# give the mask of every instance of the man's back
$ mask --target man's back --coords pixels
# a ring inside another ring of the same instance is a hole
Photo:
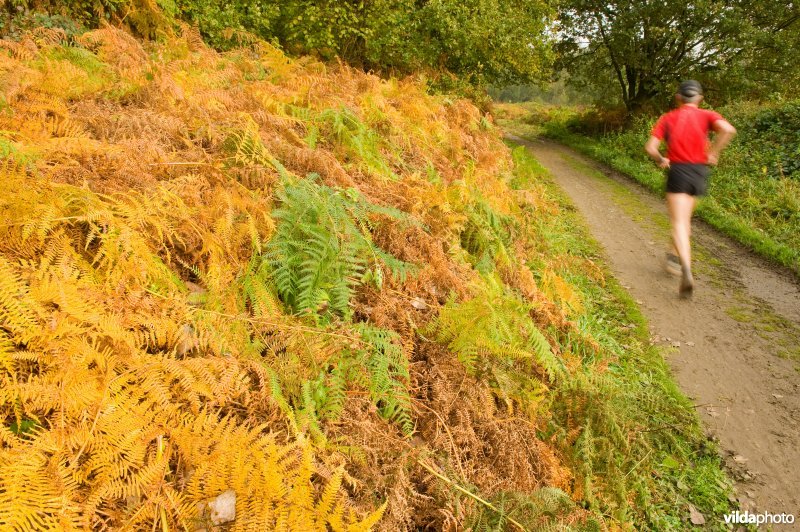
[[[721,115],[713,111],[702,109],[690,104],[684,104],[678,108],[663,115],[658,121],[652,131],[652,135],[667,142],[667,157],[672,163],[707,164],[708,135],[716,121],[723,119]]]

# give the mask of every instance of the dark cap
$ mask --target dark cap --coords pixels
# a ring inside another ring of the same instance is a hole
[[[677,93],[684,97],[689,98],[699,95],[703,95],[703,90],[701,85],[698,81],[694,80],[688,80],[680,83]]]

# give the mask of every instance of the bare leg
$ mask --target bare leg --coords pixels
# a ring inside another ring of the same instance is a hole
[[[694,196],[683,193],[666,193],[667,203],[671,225],[673,245],[680,259],[682,270],[682,278],[680,292],[682,296],[690,296],[693,289],[693,279],[691,271],[691,246],[690,242],[691,232],[691,219],[696,203]]]

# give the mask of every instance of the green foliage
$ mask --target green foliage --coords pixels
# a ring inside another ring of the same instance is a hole
[[[500,512],[483,507],[468,519],[467,525],[471,530],[483,532],[492,532],[504,530],[512,530],[517,528],[509,522],[509,517],[520,523],[528,529],[545,532],[567,530],[565,526],[559,523],[558,517],[567,513],[575,508],[575,502],[564,492],[556,488],[545,487],[539,489],[532,493],[501,492],[492,497],[490,501]],[[568,528],[576,531],[598,531],[602,529],[597,521],[590,519],[586,524]]]
[[[34,154],[27,152],[23,149],[21,149],[19,145],[13,141],[13,133],[0,131],[0,159],[5,160],[10,160],[19,165],[28,166],[32,164],[36,158]]]
[[[695,0],[677,3],[665,3],[658,1],[628,1],[571,0],[560,4],[559,30],[562,38],[557,48],[560,53],[560,67],[565,69],[573,83],[599,91],[604,105],[623,104],[630,112],[667,107],[678,80],[692,78],[699,79],[706,85],[707,93],[721,92],[732,97],[735,89],[743,89],[754,70],[758,70],[760,78],[771,68],[771,76],[780,87],[785,75],[797,76],[797,63],[786,60],[785,43],[795,45],[800,19],[797,6],[776,1],[767,8],[760,2],[738,1],[733,9],[730,3],[720,0]],[[797,90],[785,85],[780,91],[786,94]]]
[[[324,57],[330,59],[337,53],[345,52],[351,60],[358,58],[359,50],[363,50],[364,42],[371,34],[366,18],[383,2],[373,2],[325,0],[320,1],[308,0],[296,0],[292,2],[275,2],[280,6],[280,10],[276,33],[281,43],[285,44],[291,52],[315,51]]]
[[[766,101],[784,98],[795,98],[800,95],[800,64],[793,60],[800,52],[800,4],[783,0],[752,0],[739,3],[740,11],[744,13],[749,24],[738,37],[742,44],[735,61],[729,62],[726,68],[714,72],[714,92],[719,94],[721,101],[733,103],[738,100],[747,99]]]
[[[84,71],[90,79],[85,91],[96,92],[102,84],[105,78],[110,75],[107,65],[100,61],[97,56],[90,51],[82,47],[76,46],[65,46],[56,48],[48,55],[47,59],[59,61],[66,61],[74,65]]]
[[[5,23],[4,34],[12,36],[28,27],[35,27],[41,22],[43,26],[62,28],[69,35],[74,35],[81,26],[98,27],[104,22],[116,23],[121,22],[143,37],[152,38],[168,30],[177,13],[176,4],[171,0],[68,0],[64,1],[44,0],[10,0],[3,5]]]
[[[32,431],[34,431],[39,424],[36,420],[27,419],[23,419],[18,422],[12,422],[9,426],[10,431],[18,435],[29,433]]]
[[[327,406],[330,412],[338,415],[343,405],[342,400],[344,391],[340,386],[344,383],[353,383],[368,390],[371,401],[378,407],[379,412],[384,418],[396,422],[406,434],[410,434],[414,427],[411,415],[411,398],[408,390],[409,380],[409,363],[400,343],[400,338],[395,332],[362,323],[356,325],[355,329],[361,339],[361,344],[343,354],[331,371],[331,379],[334,385],[339,385],[338,390],[331,394],[334,400]]]
[[[316,127],[327,133],[336,144],[344,148],[352,154],[352,158],[359,162],[365,170],[380,176],[396,179],[398,178],[387,163],[380,150],[381,138],[375,130],[367,126],[356,114],[346,107],[336,109],[326,109],[314,117],[311,121]]]
[[[16,13],[12,12],[0,13],[0,34],[5,38],[13,40],[19,40],[25,32],[36,28],[40,28],[62,30],[67,40],[71,41],[77,36],[85,31],[82,25],[74,19],[60,14],[50,14],[38,12],[21,11]]]
[[[272,394],[283,410],[297,421],[299,427],[309,430],[318,441],[326,441],[322,426],[323,420],[338,421],[346,405],[349,391],[353,389],[364,390],[381,417],[397,424],[405,435],[411,434],[414,428],[409,387],[409,362],[397,333],[364,323],[353,324],[348,332],[353,334],[354,343],[338,351],[321,365],[315,378],[301,381],[297,387],[281,380],[278,374],[270,369]]]
[[[563,364],[553,354],[547,340],[531,320],[529,314],[532,307],[514,294],[508,291],[496,277],[485,277],[485,282],[476,287],[476,294],[472,299],[460,303],[450,300],[441,311],[434,325],[438,340],[447,344],[449,349],[455,352],[468,369],[475,370],[493,359],[531,360],[540,365],[550,379],[555,379],[564,373]]]
[[[429,326],[438,341],[443,343],[454,352],[469,371],[487,380],[501,399],[510,406],[514,400],[524,409],[535,410],[547,389],[545,381],[554,382],[564,377],[566,371],[562,361],[552,351],[547,339],[531,320],[532,305],[513,293],[494,276],[487,276],[475,288],[474,298],[458,303],[451,299],[440,311],[438,316]],[[542,375],[543,381],[530,377],[534,371]]]
[[[241,34],[235,32],[240,31],[247,31],[271,41],[275,33],[280,10],[280,4],[276,2],[252,2],[245,0],[237,0],[226,2],[220,2],[213,0],[176,0],[178,11],[183,18],[198,26],[203,35],[209,44],[219,49],[227,49],[240,45]]]
[[[740,128],[742,134],[738,142],[748,146],[748,157],[754,167],[761,166],[762,173],[773,179],[787,177],[800,181],[800,99],[775,106],[766,106],[752,114],[739,114],[735,107],[731,109],[733,120],[745,126]]]
[[[365,201],[355,189],[340,190],[316,183],[316,176],[312,175],[305,179],[283,182],[277,194],[278,208],[272,213],[277,222],[276,233],[267,245],[264,260],[271,270],[275,287],[280,298],[293,312],[309,314],[328,320],[336,316],[349,320],[351,314],[350,301],[354,287],[369,279],[380,288],[384,277],[384,268],[401,278],[413,270],[413,265],[403,262],[376,246],[371,239],[372,215],[379,214],[392,217],[396,222],[407,222],[407,218],[398,211],[380,207]]]
[[[567,105],[590,104],[594,99],[594,95],[585,88],[579,88],[568,82],[569,76],[565,71],[558,73],[556,79],[543,84],[517,84],[494,86],[489,86],[488,93],[492,100],[498,102],[526,102],[531,101],[542,102],[554,105]]]
[[[368,45],[367,56],[371,65],[389,66],[406,72],[411,67],[443,68],[479,86],[488,82],[499,84],[539,81],[547,76],[546,70],[550,62],[549,49],[545,35],[547,20],[550,14],[548,5],[539,1],[481,0],[456,1],[444,0],[426,2],[421,6],[411,0],[385,0],[392,9],[375,18],[373,39]]]
[[[422,71],[453,74],[468,85],[538,82],[546,78],[551,61],[550,46],[546,36],[546,25],[553,11],[548,4],[539,0],[514,1],[510,0],[438,0],[420,3],[414,0],[326,0],[322,1],[300,0],[248,2],[244,0],[225,2],[205,0],[70,0],[66,2],[16,0],[6,3],[6,34],[19,35],[26,22],[15,22],[16,8],[41,10],[44,20],[66,28],[76,25],[96,27],[104,21],[124,23],[139,35],[152,38],[170,30],[178,19],[198,26],[205,39],[216,48],[229,49],[255,37],[276,43],[293,54],[314,54],[329,60],[339,57],[354,65],[379,72],[409,74]],[[447,84],[448,75],[440,79]]]
[[[353,64],[377,71],[411,73],[422,69],[451,72],[471,83],[480,85],[490,81],[499,82],[540,80],[545,76],[549,60],[549,46],[544,36],[545,25],[550,12],[549,5],[538,1],[482,0],[457,1],[441,0],[421,3],[414,0],[333,1],[294,0],[287,2],[276,2],[279,12],[273,24],[274,32],[263,37],[274,37],[290,52],[315,52],[328,59],[338,55]]]
[[[507,248],[511,243],[516,225],[514,218],[497,213],[485,200],[477,199],[464,210],[467,219],[460,235],[461,245],[471,256],[474,267],[481,273],[489,273],[494,269],[496,261],[508,261]]]

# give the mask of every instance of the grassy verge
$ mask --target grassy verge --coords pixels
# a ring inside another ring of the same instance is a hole
[[[562,258],[563,268],[557,272],[577,291],[583,304],[581,313],[575,317],[579,327],[601,344],[606,358],[602,363],[608,370],[593,372],[592,398],[595,406],[583,435],[566,452],[572,454],[575,470],[594,469],[592,482],[604,482],[629,495],[633,500],[616,508],[606,507],[602,511],[623,514],[616,516],[622,521],[631,521],[641,528],[663,530],[692,527],[686,520],[690,504],[703,513],[711,529],[723,529],[721,515],[731,510],[728,498],[730,487],[715,447],[705,437],[692,404],[678,389],[658,348],[650,345],[647,324],[630,296],[611,275],[600,255],[599,244],[593,240],[584,222],[569,201],[532,158],[520,147],[514,152],[517,165],[533,167],[547,193],[560,207],[554,216],[542,217],[537,225],[543,256]],[[553,436],[568,422],[558,416],[574,415],[574,410],[556,411]],[[567,396],[580,387],[573,382],[564,386],[560,403],[568,406],[572,402]],[[542,271],[542,264],[531,263],[531,271]],[[628,445],[616,446],[617,438],[626,441]],[[598,283],[598,272],[604,281]]]
[[[709,195],[698,204],[697,215],[715,228],[763,256],[800,274],[800,183],[794,178],[781,172],[781,161],[771,162],[768,146],[761,146],[759,137],[748,124],[755,112],[746,113],[739,109],[723,110],[724,115],[730,116],[740,129],[740,138],[725,153],[720,167],[716,169],[710,182]],[[644,121],[634,124],[630,130],[598,136],[589,136],[577,133],[567,126],[575,120],[575,115],[563,110],[526,114],[518,109],[500,108],[500,122],[507,130],[527,138],[543,135],[567,145],[630,177],[652,191],[661,194],[665,191],[663,172],[656,168],[645,156],[642,148],[648,134],[649,122]]]

